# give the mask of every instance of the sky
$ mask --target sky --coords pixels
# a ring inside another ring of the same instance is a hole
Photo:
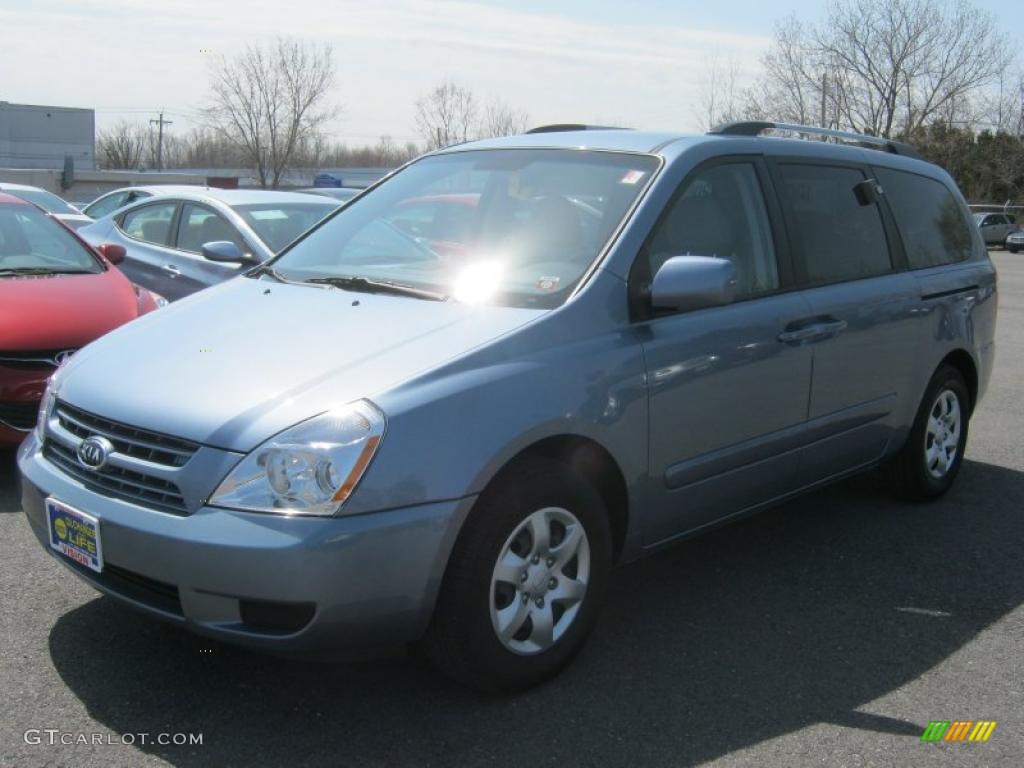
[[[341,117],[329,126],[332,137],[354,146],[371,143],[386,134],[399,141],[419,139],[414,125],[415,101],[439,81],[452,80],[472,90],[481,100],[496,99],[527,111],[531,124],[570,122],[617,124],[646,129],[700,130],[701,87],[711,61],[733,62],[742,81],[753,78],[776,21],[792,12],[809,21],[817,21],[825,10],[822,0],[743,0],[691,2],[659,0],[286,0],[0,0],[0,101],[95,108],[99,131],[120,119],[147,121],[163,109],[173,132],[189,129],[208,100],[208,73],[219,53],[230,57],[249,43],[270,42],[278,34],[333,45],[337,76],[330,102],[341,107]],[[974,0],[974,4],[1003,18],[1020,20],[1017,0]]]

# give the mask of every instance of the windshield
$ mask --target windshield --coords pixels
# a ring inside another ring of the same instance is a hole
[[[326,216],[338,206],[330,200],[326,199],[322,202],[314,201],[309,202],[267,203],[239,205],[233,207],[271,250],[276,253]]]
[[[6,189],[5,192],[12,195],[35,204],[41,207],[45,210],[51,213],[62,214],[78,214],[79,212],[55,194],[39,189],[35,190],[17,189]]]
[[[101,272],[103,268],[100,263],[84,245],[64,227],[36,208],[20,205],[0,205],[0,278],[20,273],[38,273]]]
[[[512,149],[455,152],[424,158],[347,206],[274,262],[276,272],[291,281],[330,277],[355,277],[390,282],[447,295],[458,301],[528,307],[552,307],[561,304],[586,273],[656,170],[658,162],[654,156],[592,151],[547,149]]]

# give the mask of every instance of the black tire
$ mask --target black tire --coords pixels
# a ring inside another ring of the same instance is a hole
[[[946,493],[954,482],[961,468],[967,439],[972,405],[969,391],[962,375],[954,367],[944,364],[939,367],[930,381],[918,410],[913,427],[902,449],[884,468],[893,488],[901,497],[918,501],[927,501],[935,499]],[[956,398],[960,411],[960,434],[956,446],[955,455],[941,477],[936,477],[929,468],[925,453],[932,443],[928,435],[928,424],[940,395],[950,391]]]
[[[1018,253],[1020,249],[1017,247],[1012,246],[1008,246],[1007,248],[1010,253],[1014,254]]]
[[[529,688],[554,676],[576,656],[591,633],[606,595],[612,562],[612,540],[607,510],[597,490],[558,461],[529,458],[515,463],[491,483],[474,506],[453,548],[431,624],[420,648],[439,670],[463,684],[484,692],[510,692]],[[586,591],[570,624],[548,649],[522,656],[505,647],[497,634],[491,618],[491,601],[496,599],[491,584],[496,563],[511,535],[532,513],[548,507],[560,507],[571,512],[583,526],[589,546],[590,571]]]

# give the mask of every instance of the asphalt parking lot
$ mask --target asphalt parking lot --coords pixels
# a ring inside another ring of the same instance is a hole
[[[604,616],[589,646],[569,670],[550,684],[515,698],[483,698],[449,683],[411,657],[332,665],[273,658],[213,643],[136,615],[80,583],[39,548],[20,513],[11,454],[0,454],[0,766],[141,766],[351,765],[754,766],[1020,766],[1024,749],[1024,352],[1024,256],[995,252],[1001,291],[996,371],[987,397],[973,420],[966,462],[954,491],[940,502],[919,507],[890,499],[876,474],[856,478],[620,569]],[[28,728],[90,734],[202,733],[201,746],[25,744]],[[930,720],[998,720],[988,743],[922,743],[919,738]]]

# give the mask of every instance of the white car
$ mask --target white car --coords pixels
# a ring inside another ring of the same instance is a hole
[[[153,185],[126,187],[120,188],[107,193],[97,198],[83,207],[83,212],[93,219],[99,219],[119,209],[144,198],[181,192],[192,192],[205,190],[210,188],[198,185]]]
[[[21,198],[42,208],[53,216],[73,229],[77,229],[93,222],[93,217],[84,214],[55,194],[39,187],[10,183],[0,183],[0,191]]]

